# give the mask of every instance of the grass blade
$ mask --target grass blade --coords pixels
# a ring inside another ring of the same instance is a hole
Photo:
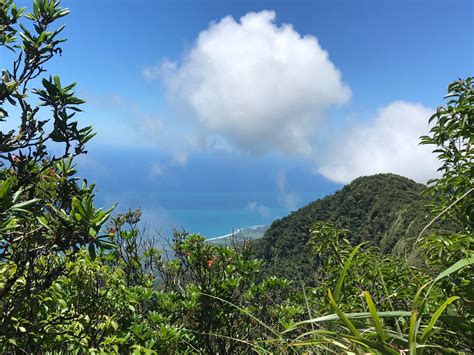
[[[463,268],[471,265],[474,264],[474,254],[471,254],[469,257],[461,259],[451,266],[443,271],[432,281],[430,286],[423,300],[423,302],[420,309],[423,310],[431,290],[435,284],[436,283],[442,279],[458,271]]]
[[[417,318],[418,314],[417,310],[413,309],[410,321],[409,337],[410,355],[416,355],[416,337],[417,329],[416,331],[417,325]]]
[[[442,279],[463,268],[472,264],[474,264],[474,254],[466,258],[460,260],[442,272],[433,280],[433,284]]]
[[[433,315],[430,321],[427,326],[424,330],[420,341],[421,344],[424,344],[427,340],[433,330],[433,328],[438,319],[447,307],[450,304],[460,298],[461,297],[455,296],[451,296],[453,297],[448,298],[438,309]]]
[[[301,321],[294,324],[289,328],[282,333],[284,333],[292,331],[301,326],[313,323],[322,323],[330,321],[339,320],[340,318],[338,314],[331,314],[312,319]],[[386,311],[384,312],[378,312],[379,318],[393,318],[410,317],[411,312],[407,311]],[[365,319],[373,317],[369,312],[359,312],[357,313],[345,313],[345,316],[349,319]]]
[[[203,295],[208,297],[213,298],[229,305],[235,308],[244,314],[245,314],[256,321],[258,323],[275,335],[279,338],[281,339],[281,334],[277,331],[271,327],[266,324],[255,316],[246,310],[226,300],[219,297],[204,293],[200,293]]]
[[[226,339],[245,344],[251,347],[259,354],[264,354],[266,353],[271,354],[271,352],[258,345],[254,342],[249,341],[232,337],[221,334],[214,333],[210,332],[201,332],[189,329],[185,329],[186,331],[202,335],[209,335],[213,337]],[[258,352],[255,350],[259,350]]]
[[[331,305],[340,318],[349,329],[353,335],[357,338],[360,338],[360,333],[356,328],[354,325],[345,315],[338,307],[334,299],[330,289],[328,289],[328,296],[330,300]]]
[[[379,317],[374,303],[369,293],[370,292],[364,291],[364,295],[371,315],[374,322],[376,332],[378,337],[381,342],[384,342],[387,336],[383,329],[381,321]]]
[[[342,270],[337,282],[333,295],[336,302],[338,301],[339,296],[343,283],[353,259],[356,254],[361,247],[363,245],[369,242],[363,242],[356,246],[352,251],[350,255],[346,261],[345,262]]]

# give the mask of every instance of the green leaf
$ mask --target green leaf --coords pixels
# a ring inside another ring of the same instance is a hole
[[[470,255],[469,257],[461,259],[451,266],[440,273],[432,282],[427,292],[423,301],[423,305],[425,304],[428,297],[431,291],[433,286],[439,281],[444,278],[447,277],[463,268],[471,265],[474,264],[474,255]]]
[[[13,183],[12,177],[7,179],[1,182],[0,189],[0,200],[2,200],[10,194],[10,190]]]
[[[435,324],[448,305],[460,298],[461,297],[455,296],[451,296],[453,297],[448,298],[438,309],[434,314],[430,320],[430,321],[424,330],[421,338],[420,343],[423,344],[427,341],[433,330],[433,328]]]
[[[331,305],[334,310],[338,315],[340,318],[349,329],[353,335],[357,338],[360,338],[360,333],[354,325],[347,317],[338,307],[334,299],[330,289],[328,289],[328,296],[330,300]]]
[[[380,341],[382,342],[386,339],[387,335],[384,330],[383,330],[381,321],[379,317],[374,303],[369,293],[370,292],[364,291],[364,295],[371,315],[374,322],[375,327],[377,335]]]
[[[410,320],[409,337],[410,355],[416,355],[416,336],[417,330],[416,332],[417,326],[417,320],[418,312],[415,310],[413,310],[412,313]]]
[[[105,250],[117,249],[118,247],[118,245],[114,242],[108,240],[100,239],[96,239],[96,241],[95,242],[97,246]]]
[[[75,196],[74,196],[71,203],[72,207],[84,218],[88,217],[87,216],[86,212],[79,199]]]
[[[284,333],[292,331],[298,327],[313,323],[322,323],[330,321],[339,320],[340,318],[338,314],[332,314],[306,320],[295,323],[289,328],[282,333]],[[385,312],[378,312],[379,318],[391,318],[410,317],[411,312],[407,311],[387,311]],[[345,316],[349,319],[367,319],[372,317],[371,312],[358,312],[356,313],[345,313]]]
[[[354,257],[361,247],[363,245],[369,242],[363,242],[356,246],[352,251],[349,257],[345,262],[342,270],[337,282],[334,293],[334,298],[337,303],[338,299],[343,283],[348,271]]]
[[[95,247],[93,243],[90,243],[88,247],[89,254],[92,260],[95,260],[96,256],[96,254]]]
[[[53,79],[54,79],[54,82],[57,88],[61,88],[61,86],[60,79],[58,75],[55,75]]]
[[[474,264],[474,254],[466,258],[460,260],[442,272],[433,280],[433,284],[446,277],[454,273],[467,266]]]
[[[31,205],[36,203],[37,202],[41,200],[37,198],[36,198],[20,203],[16,204],[11,207],[12,210],[17,210],[24,209],[27,207],[31,206]]]

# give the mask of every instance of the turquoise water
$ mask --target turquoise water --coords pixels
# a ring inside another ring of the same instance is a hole
[[[183,221],[181,227],[187,231],[198,233],[209,238],[216,237],[230,233],[238,229],[245,228],[257,225],[267,225],[277,219],[287,215],[290,211],[286,209],[276,208],[269,209],[264,216],[253,211],[231,210],[168,210],[168,213],[177,221]]]
[[[79,161],[79,175],[97,183],[97,206],[109,207],[118,202],[117,212],[124,212],[129,209],[142,208],[143,214],[142,222],[150,229],[169,236],[172,228],[183,229],[191,233],[198,233],[210,238],[227,234],[236,229],[269,224],[273,221],[308,203],[335,191],[340,185],[329,182],[313,172],[312,167],[308,162],[294,159],[284,161],[275,158],[265,157],[250,159],[246,156],[236,156],[228,154],[204,154],[191,156],[186,166],[167,165],[167,157],[155,150],[111,149],[96,146],[88,156]],[[157,162],[164,166],[162,174],[157,175],[152,174],[151,167]]]

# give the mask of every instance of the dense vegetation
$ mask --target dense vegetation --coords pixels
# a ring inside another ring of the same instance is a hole
[[[256,259],[248,243],[232,247],[208,243],[200,236],[174,232],[170,254],[163,253],[161,241],[140,232],[140,210],[112,216],[113,208],[104,211],[94,206],[94,186],[78,179],[74,163],[75,156],[85,153],[85,145],[94,135],[91,127],[80,128],[75,116],[84,102],[74,95],[74,84],[63,85],[59,77],[48,75],[47,63],[61,51],[61,27],[55,28],[56,21],[69,13],[57,1],[34,0],[31,12],[16,7],[11,0],[0,0],[0,48],[12,62],[11,67],[3,69],[0,85],[0,120],[17,123],[17,128],[0,134],[0,349],[2,353],[220,353],[381,353],[385,354],[446,352],[469,353],[473,349],[472,268],[473,216],[474,94],[473,79],[459,80],[449,86],[448,102],[432,117],[433,127],[421,143],[433,145],[441,163],[441,177],[430,182],[425,196],[433,205],[430,210],[419,207],[425,200],[418,197],[423,187],[403,178],[391,175],[359,179],[333,196],[315,203],[276,223],[265,239],[264,255],[271,265],[263,274],[264,261]],[[271,275],[274,256],[289,271],[294,265],[315,264],[305,279],[296,277],[291,281]],[[388,252],[401,235],[414,236],[417,255],[417,264]],[[451,221],[457,232],[439,233],[430,228],[439,220]],[[423,216],[431,213],[425,228],[420,231],[419,210]],[[282,247],[289,248],[286,257],[282,258]]]
[[[434,202],[431,197],[424,194],[426,187],[406,178],[392,174],[380,174],[372,176],[358,178],[334,194],[313,202],[285,217],[272,223],[262,239],[254,244],[255,256],[266,261],[266,272],[295,280],[314,281],[317,273],[318,260],[310,256],[311,252],[308,242],[310,238],[310,227],[317,221],[331,222],[340,227],[349,230],[347,237],[354,246],[363,241],[370,241],[385,253],[408,254],[417,237],[429,220],[429,205]],[[435,232],[445,233],[461,228],[452,222],[434,223],[427,232]]]

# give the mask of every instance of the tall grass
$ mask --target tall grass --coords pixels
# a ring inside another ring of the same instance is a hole
[[[233,339],[248,344],[253,351],[260,354],[267,353],[312,353],[355,353],[402,354],[422,355],[426,352],[458,353],[455,350],[429,341],[438,329],[436,324],[449,305],[458,300],[459,296],[452,296],[448,298],[431,313],[427,307],[433,287],[441,280],[469,266],[474,264],[474,256],[462,259],[440,273],[429,282],[419,288],[413,299],[412,308],[407,310],[378,311],[377,307],[370,294],[364,290],[363,295],[368,312],[358,312],[346,313],[341,310],[337,300],[344,280],[350,268],[353,257],[360,248],[360,244],[353,251],[341,271],[334,292],[328,289],[328,299],[333,313],[326,314],[318,317],[297,322],[286,329],[280,330],[263,322],[247,310],[218,297],[206,294],[205,296],[213,298],[230,305],[254,321],[265,330],[261,334],[269,334],[268,338],[259,340]],[[390,326],[388,320],[392,321],[397,326]],[[398,326],[399,323],[406,324],[405,328]]]

